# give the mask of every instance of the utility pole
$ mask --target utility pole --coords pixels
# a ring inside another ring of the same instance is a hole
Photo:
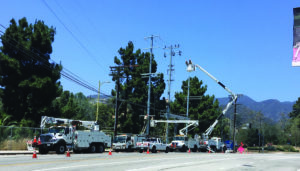
[[[156,37],[160,37],[158,36],[150,35],[152,36],[146,37],[144,38],[146,39],[150,38],[151,39],[150,50],[150,57],[149,72],[149,80],[148,95],[147,110],[147,114],[146,129],[146,135],[149,135],[150,118],[150,104],[151,88],[151,84],[152,68],[152,58],[153,54],[152,56],[153,44],[153,39]]]
[[[114,130],[114,138],[117,134],[117,130],[118,120],[118,104],[119,92],[120,76],[121,78],[120,72],[121,66],[110,66],[111,72],[110,76],[112,76],[117,77],[116,82],[117,87],[116,89],[117,93],[116,91],[115,109],[115,115]]]
[[[99,110],[100,96],[100,88],[101,84],[108,83],[109,83],[111,82],[107,81],[101,83],[99,80],[99,84],[98,95],[97,106],[96,117],[96,121],[98,121],[99,114]]]
[[[119,94],[120,78],[125,78],[119,73],[121,73],[121,69],[125,68],[126,67],[136,67],[139,65],[124,65],[122,66],[110,66],[111,72],[110,76],[116,77],[116,86],[117,84],[116,91],[117,91],[116,95],[116,99],[115,104],[116,102],[115,109],[115,115],[114,132],[114,136],[118,135],[117,134],[118,117],[118,113],[119,105],[118,107],[119,103],[118,105]]]
[[[188,119],[189,113],[189,100],[190,92],[189,94],[190,86],[190,77],[189,75],[188,82],[188,89],[187,102],[187,110],[186,115]],[[186,130],[186,137],[188,134],[188,127]]]
[[[174,49],[178,49],[179,47],[179,43],[178,45],[172,46],[172,45],[168,47],[165,46],[164,50],[165,49],[169,49],[170,51],[170,62],[168,71],[169,71],[168,88],[168,95],[167,112],[167,120],[169,119],[170,109],[171,95],[170,97],[171,85],[171,81],[174,81],[171,79],[172,73],[172,71],[174,71],[172,63],[172,57],[176,55],[177,52],[181,57],[181,51],[174,51]],[[168,123],[165,124],[167,124],[166,129],[166,143],[168,143]],[[175,135],[177,131],[176,129],[175,129],[174,128]],[[164,56],[165,57],[166,57],[165,53]],[[176,124],[175,127],[176,128]]]
[[[233,126],[233,152],[235,152],[235,148],[236,134],[236,119],[237,111],[237,107],[238,103],[237,105],[237,99],[241,96],[243,95],[241,94],[237,94],[237,97],[234,102],[234,117],[233,121],[234,119],[233,123],[234,121]]]

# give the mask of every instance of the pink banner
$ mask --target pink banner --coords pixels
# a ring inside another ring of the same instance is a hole
[[[292,66],[300,66],[300,45],[298,42],[298,45],[297,43],[295,47],[294,45],[293,51],[293,55]]]

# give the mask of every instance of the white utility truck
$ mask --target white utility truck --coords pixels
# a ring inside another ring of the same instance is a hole
[[[163,143],[160,138],[150,137],[152,138],[147,138],[140,142],[137,142],[137,148],[140,153],[144,152],[142,151],[146,151],[148,150],[152,152],[152,153],[156,153],[158,151],[165,151],[163,152],[167,153],[169,152],[169,148],[168,145]]]
[[[131,152],[135,150],[137,150],[137,142],[141,142],[143,140],[147,138],[143,135],[137,135],[125,134],[121,134],[123,135],[118,135],[114,137],[112,148],[113,150],[117,152],[120,151],[126,151]]]
[[[46,154],[50,151],[56,151],[57,154],[63,154],[68,149],[73,149],[73,152],[78,153],[76,152],[87,151],[93,153],[97,152],[102,153],[106,147],[111,147],[111,137],[103,132],[99,130],[99,125],[96,124],[96,121],[86,121],[66,119],[50,117],[46,116],[42,116],[41,124],[41,128],[49,127],[48,133],[42,134],[40,136],[40,142],[33,144],[33,147],[38,147],[40,154]]]
[[[191,72],[196,70],[196,67],[202,71],[206,74],[223,88],[231,95],[231,99],[227,104],[225,108],[224,108],[222,112],[217,118],[213,124],[203,133],[202,138],[200,141],[201,147],[200,145],[200,150],[202,151],[206,149],[207,150],[209,150],[213,152],[219,151],[226,150],[226,146],[224,144],[221,140],[221,138],[215,137],[211,137],[213,138],[209,139],[209,135],[211,134],[218,122],[221,117],[225,116],[226,113],[231,106],[235,103],[236,103],[237,99],[238,96],[234,93],[222,83],[204,69],[200,66],[196,64],[193,64],[191,60],[187,61],[186,60],[187,70],[189,72]]]

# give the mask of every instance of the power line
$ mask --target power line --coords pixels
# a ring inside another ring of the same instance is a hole
[[[79,85],[96,93],[99,93],[97,89],[96,87],[85,81],[81,78],[67,69],[63,67],[63,70],[60,72],[63,77]],[[18,51],[22,53],[29,59],[37,60],[37,61],[41,60],[44,62],[48,62],[46,59],[41,57],[41,56],[45,56],[45,54],[43,54],[37,49],[31,46],[32,50],[30,50],[22,45],[18,45],[19,49],[17,49]],[[12,47],[16,48],[16,46],[18,43],[18,41],[17,41],[10,36],[6,35],[5,35],[6,37],[9,41],[4,42],[7,43]],[[124,99],[118,98],[118,101],[124,101],[129,103],[133,105],[135,105],[139,107],[146,108],[147,106],[141,104],[135,103],[127,99]],[[52,68],[44,63],[41,66],[45,69],[51,72]],[[102,95],[106,97],[111,97],[109,98],[115,97],[104,93],[100,93]],[[156,111],[160,111],[160,110],[153,107],[149,107],[153,110]],[[50,58],[49,57],[50,62],[51,60],[53,64],[57,64],[55,61]],[[2,35],[6,33],[0,30],[0,36],[2,32]],[[0,26],[6,29],[1,23]],[[33,50],[37,52],[35,52],[31,51]],[[11,41],[13,42],[8,42]]]
[[[85,45],[81,43],[81,42],[75,35],[63,22],[56,14],[52,8],[47,4],[46,0],[41,1],[45,4],[45,5],[56,18],[63,26],[71,35],[76,42],[82,47],[82,49],[86,51],[86,52],[96,63],[97,64],[103,69],[103,66],[99,63],[98,62],[96,59],[96,57],[87,49]]]

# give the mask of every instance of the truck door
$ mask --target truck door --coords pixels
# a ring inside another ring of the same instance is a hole
[[[67,144],[71,144],[73,141],[73,133],[72,135],[73,131],[72,133],[72,128],[67,128],[69,127],[65,128],[65,140]]]

